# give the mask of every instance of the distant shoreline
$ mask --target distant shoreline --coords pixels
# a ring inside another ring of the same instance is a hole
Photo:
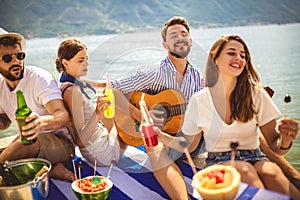
[[[60,38],[77,37],[81,37],[97,35],[107,35],[122,34],[126,33],[135,32],[139,30],[147,30],[147,29],[152,31],[155,30],[160,31],[161,29],[162,28],[152,27],[148,27],[144,28],[132,28],[125,31],[123,31],[117,32],[117,31],[109,33],[105,32],[99,34],[91,33],[85,33],[79,34],[81,33],[65,34],[59,34],[59,33],[51,35],[47,34],[47,36],[42,34],[40,35],[34,36],[31,34],[25,35],[25,38],[26,40],[42,38]],[[282,25],[299,24],[300,22],[284,23],[265,23],[259,22],[261,23],[253,23],[236,25],[224,24],[209,24],[201,26],[195,27],[191,26],[191,29],[208,29],[219,28],[234,27],[253,26],[257,26],[276,25]]]

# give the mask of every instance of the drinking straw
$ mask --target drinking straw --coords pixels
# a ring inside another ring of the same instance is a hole
[[[79,178],[80,180],[81,178],[81,173],[82,163],[81,160],[78,164]]]
[[[107,81],[106,85],[106,89],[110,89],[110,78],[109,74],[106,74],[106,81]]]
[[[77,180],[77,176],[76,169],[75,165],[74,156],[72,153],[70,156],[72,161],[73,169],[75,177],[75,180]]]
[[[96,166],[97,160],[95,158],[94,165],[94,176],[96,176]]]
[[[112,171],[113,164],[115,161],[115,160],[114,158],[111,162],[111,163],[108,173],[107,178],[109,179],[111,171]]]
[[[141,100],[142,102],[144,99],[145,93],[142,93]]]

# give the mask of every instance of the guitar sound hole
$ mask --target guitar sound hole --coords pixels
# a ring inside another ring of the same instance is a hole
[[[134,119],[135,128],[136,132],[140,132],[140,122],[138,120]]]

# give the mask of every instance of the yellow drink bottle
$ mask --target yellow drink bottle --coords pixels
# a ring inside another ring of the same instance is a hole
[[[107,84],[105,89],[104,94],[108,96],[105,97],[105,99],[110,101],[112,103],[108,106],[107,106],[106,110],[104,112],[104,117],[107,118],[113,118],[115,115],[115,97],[113,91],[113,90],[110,86],[110,80],[108,75],[107,78]]]

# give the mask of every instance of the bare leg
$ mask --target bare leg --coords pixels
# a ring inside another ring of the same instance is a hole
[[[234,165],[235,165],[235,167],[239,172],[241,175],[241,181],[253,186],[260,188],[265,188],[262,181],[260,179],[259,175],[258,175],[254,166],[247,162],[243,161],[236,161]],[[230,165],[230,163],[228,162],[223,164]]]
[[[290,182],[294,184],[295,188],[296,186],[299,191],[300,189],[300,174],[284,157],[277,154],[272,151],[269,147],[262,135],[260,135],[260,148],[263,153],[267,156],[269,160],[277,164],[281,169],[285,175],[290,181]]]
[[[123,142],[121,138],[119,136],[115,125],[113,123],[113,125],[110,131],[110,137],[115,137],[119,144],[119,148],[120,156],[120,158],[122,154],[123,155],[128,146],[127,144]]]
[[[173,162],[172,164],[166,167],[156,170],[153,172],[156,178],[160,184],[164,189],[171,199],[175,200],[176,199],[181,200],[185,199],[189,199],[189,197],[187,191],[185,187],[185,183],[181,172],[177,165]],[[179,188],[179,185],[183,185],[181,186]]]
[[[8,147],[1,152],[0,157],[0,163],[4,164],[5,161],[9,161],[27,158],[30,158],[37,157],[37,156],[39,152],[40,145],[38,141],[33,144],[29,145],[23,145],[18,136],[18,138],[8,145]]]
[[[300,199],[300,193],[296,187],[292,184],[289,181],[285,176],[281,169],[274,163],[267,161],[259,161],[254,165],[257,170],[258,174],[263,182],[266,188],[274,191],[289,195],[294,199]]]
[[[161,149],[162,147],[162,143],[159,143],[159,145],[151,149],[150,149],[146,147],[146,149],[150,158],[154,175],[160,184],[161,185],[172,200],[176,200],[176,199],[180,200],[189,199],[189,198],[185,183],[181,172],[177,165],[169,158],[167,151],[165,148]]]

